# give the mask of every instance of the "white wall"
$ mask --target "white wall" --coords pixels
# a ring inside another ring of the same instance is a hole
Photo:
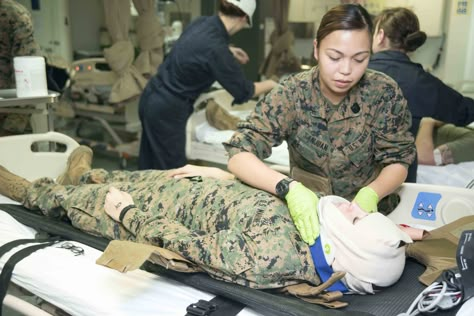
[[[474,50],[474,31],[473,0],[468,1],[470,7],[467,14],[460,15],[456,12],[458,0],[448,0],[446,22],[446,40],[443,52],[440,69],[436,73],[445,83],[454,84],[462,80],[469,79],[474,80],[473,54]]]
[[[104,12],[102,0],[70,0],[70,6],[71,31],[72,43],[72,47],[74,51],[80,50],[93,51],[97,51],[101,50],[100,43],[100,29],[104,24]]]
[[[472,0],[471,2],[470,23],[470,29],[468,35],[468,46],[466,58],[466,66],[464,76],[464,80],[469,80],[474,81],[474,10],[473,5],[474,7],[474,3]]]
[[[71,35],[71,25],[69,15],[69,0],[43,0],[39,1],[39,9],[32,10],[31,1],[23,0],[17,1],[25,6],[31,13],[33,21],[35,38],[42,50],[44,55],[48,57],[49,61],[61,65],[68,65],[72,60]]]

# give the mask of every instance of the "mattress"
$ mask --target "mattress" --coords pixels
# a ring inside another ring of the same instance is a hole
[[[417,182],[427,184],[435,184],[467,188],[474,188],[474,161],[472,162],[466,162],[441,166],[435,166],[419,165],[417,173]]]
[[[61,248],[60,244],[40,250],[19,262],[15,267],[11,281],[17,285],[72,315],[177,315],[181,316],[185,314],[187,306],[201,299],[206,300],[212,299],[214,295],[204,292],[171,279],[141,270],[130,271],[124,274],[94,263],[103,252],[77,242],[70,242],[84,250],[84,255],[76,255],[68,249]],[[16,239],[35,238],[36,231],[18,222],[7,213],[0,211],[0,245]],[[246,307],[237,315],[242,316],[253,316],[262,315]],[[19,246],[0,259],[0,269],[13,253],[26,246]],[[19,204],[4,197],[0,196],[0,203]]]

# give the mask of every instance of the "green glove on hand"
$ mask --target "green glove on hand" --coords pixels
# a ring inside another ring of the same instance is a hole
[[[360,208],[368,213],[372,213],[377,212],[377,206],[379,199],[379,198],[376,192],[371,188],[367,186],[365,186],[359,190],[353,201],[353,202],[357,203]]]
[[[285,197],[287,202],[290,214],[303,240],[310,245],[314,244],[315,240],[319,235],[319,222],[317,210],[319,200],[316,194],[300,183],[296,183],[289,191]]]

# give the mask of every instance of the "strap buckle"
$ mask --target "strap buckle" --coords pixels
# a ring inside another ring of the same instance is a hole
[[[184,316],[207,316],[211,313],[217,309],[217,306],[205,300],[200,300],[196,303],[191,304],[186,308],[187,314]]]

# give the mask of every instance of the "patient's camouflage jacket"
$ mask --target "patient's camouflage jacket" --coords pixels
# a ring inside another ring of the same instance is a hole
[[[249,187],[237,181],[196,177],[189,179],[174,179],[167,177],[165,172],[156,170],[140,171],[117,171],[110,173],[98,168],[83,175],[80,186],[64,186],[55,184],[53,180],[45,178],[34,181],[24,205],[31,209],[40,209],[45,215],[53,217],[68,217],[73,226],[90,233],[112,239],[130,240],[159,246],[175,252],[197,264],[215,278],[255,288],[276,288],[299,283],[305,281],[315,285],[320,283],[308,246],[300,237],[290,217],[286,204],[276,197],[266,192]],[[105,196],[111,186],[130,193],[134,199],[136,207],[127,212],[122,223],[116,222],[104,212]],[[92,180],[99,180],[105,184],[89,184]]]
[[[334,105],[322,95],[319,83],[319,68],[315,68],[286,78],[263,99],[257,103],[256,109],[244,122],[240,122],[238,130],[225,145],[230,157],[241,152],[251,152],[261,159],[269,158],[273,147],[280,145],[283,141],[287,142],[290,155],[290,165],[328,179],[332,189],[330,193],[351,199],[359,189],[372,181],[384,166],[395,163],[400,163],[407,166],[413,162],[416,152],[413,135],[408,131],[411,124],[411,116],[407,104],[398,85],[386,75],[368,69],[360,81],[338,105]]]

